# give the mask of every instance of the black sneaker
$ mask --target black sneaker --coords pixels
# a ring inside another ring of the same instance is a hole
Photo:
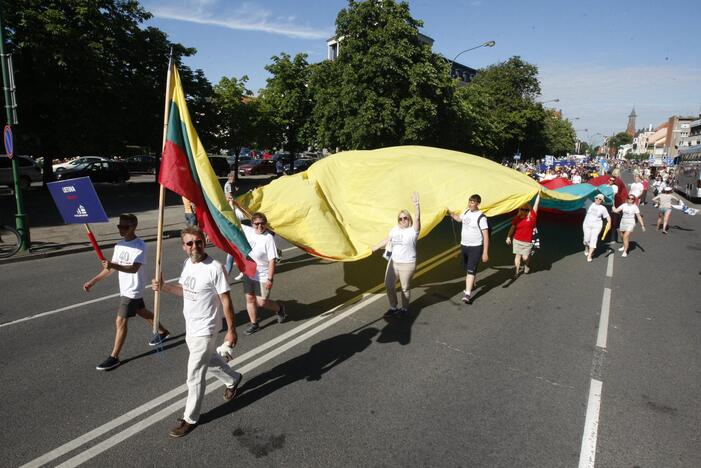
[[[153,346],[151,347],[162,345],[165,340],[169,337],[169,333],[167,332],[163,332],[165,333],[157,333],[149,342],[149,346]]]
[[[391,307],[391,308],[387,310],[385,314],[382,316],[385,318],[393,318],[397,317],[398,311],[398,309],[394,307]]]
[[[286,312],[285,307],[284,305],[280,305],[280,309],[278,313],[276,314],[277,316],[277,321],[278,323],[282,323],[286,321],[287,320],[287,316]]]
[[[109,370],[114,368],[120,365],[121,363],[118,358],[117,358],[110,356],[109,357],[96,367],[96,370],[104,371],[105,370]]]
[[[399,308],[396,314],[396,316],[397,318],[404,319],[409,317],[409,312],[408,310],[404,308]]]
[[[252,323],[245,331],[244,333],[247,335],[250,335],[257,332],[260,328],[258,324],[256,323]]]

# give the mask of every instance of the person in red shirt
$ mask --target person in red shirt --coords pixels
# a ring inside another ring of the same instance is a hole
[[[512,245],[515,257],[514,262],[515,267],[514,278],[517,278],[521,271],[521,265],[523,261],[523,273],[528,274],[530,270],[529,264],[529,260],[532,247],[533,230],[536,226],[537,214],[540,198],[539,192],[532,209],[529,203],[520,207],[517,214],[512,221],[511,226],[506,238],[507,245]]]
[[[649,179],[648,177],[644,177],[642,182],[643,184],[643,191],[641,197],[640,204],[645,205],[646,204],[646,200],[647,194],[649,187]]]

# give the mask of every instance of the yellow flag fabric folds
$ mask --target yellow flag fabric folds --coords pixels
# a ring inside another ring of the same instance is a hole
[[[371,247],[387,236],[390,229],[397,224],[397,213],[405,208],[413,215],[412,192],[419,192],[421,208],[421,238],[430,232],[445,216],[448,210],[455,213],[465,211],[470,195],[477,193],[482,197],[481,209],[488,217],[507,213],[530,201],[543,187],[525,175],[484,158],[460,152],[421,146],[402,146],[366,151],[349,151],[335,154],[313,164],[307,171],[278,179],[239,198],[239,202],[248,210],[264,212],[275,232],[316,256],[343,261],[357,260],[371,255]],[[569,201],[578,197],[543,189],[543,197]]]

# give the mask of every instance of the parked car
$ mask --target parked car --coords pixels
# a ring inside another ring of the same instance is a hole
[[[93,183],[103,182],[123,183],[130,179],[130,174],[127,165],[123,162],[108,160],[102,161],[95,161],[86,163],[70,169],[66,169],[56,173],[57,180],[64,180],[88,176]]]
[[[288,174],[293,172],[293,163],[295,159],[295,155],[291,153],[285,152],[280,152],[282,153],[277,153],[272,156],[272,160],[276,162],[276,173],[279,177],[284,174]]]
[[[220,177],[226,177],[230,171],[230,167],[226,157],[222,156],[213,156],[209,155],[209,160],[216,175]]]
[[[241,154],[240,156],[239,154],[239,167],[244,164],[246,164],[252,160],[251,156]],[[235,163],[235,156],[228,156],[227,159],[230,169],[231,167],[232,171]]]
[[[129,171],[133,173],[138,172],[146,173],[155,174],[158,161],[156,157],[148,155],[136,155],[126,159],[126,163]]]
[[[86,156],[82,157],[79,157],[67,162],[58,164],[54,164],[52,167],[54,172],[60,172],[67,169],[71,169],[89,162],[98,161],[109,160],[109,158],[102,157],[98,156]]]
[[[42,176],[41,170],[34,160],[28,156],[18,155],[14,157],[17,161],[19,178],[18,183],[21,190],[25,190],[29,188],[32,182],[42,182]],[[11,161],[5,153],[0,156],[0,185],[10,187],[14,187],[14,183],[12,171],[12,165]]]
[[[276,174],[276,166],[275,162],[271,159],[267,160],[259,159],[254,159],[245,164],[239,165],[239,175],[242,176],[258,175],[263,174]]]
[[[308,169],[312,164],[316,162],[316,159],[310,159],[305,158],[301,159],[296,159],[293,164],[294,167],[293,172],[296,173],[304,171]]]

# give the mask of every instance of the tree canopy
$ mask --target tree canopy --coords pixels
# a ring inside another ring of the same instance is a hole
[[[200,69],[194,72],[180,63],[181,57],[193,55],[195,50],[169,41],[166,34],[154,27],[140,28],[141,24],[152,16],[134,0],[14,0],[3,4],[8,44],[6,50],[13,54],[18,105],[18,147],[22,152],[46,154],[52,156],[82,154],[124,154],[128,145],[151,147],[152,151],[160,151],[163,104],[168,57],[171,46],[189,97],[196,125],[203,127],[203,139],[207,142],[207,100],[211,93],[211,86]]]
[[[389,0],[371,0],[360,2],[350,0],[347,8],[340,11],[336,21],[336,34],[341,44],[341,52],[337,60],[314,69],[315,76],[312,80],[312,88],[315,92],[313,114],[316,139],[323,146],[347,149],[361,149],[406,144],[438,144],[441,130],[450,107],[454,86],[449,77],[447,62],[431,52],[430,47],[420,41],[418,30],[422,23],[411,17],[408,3]]]

